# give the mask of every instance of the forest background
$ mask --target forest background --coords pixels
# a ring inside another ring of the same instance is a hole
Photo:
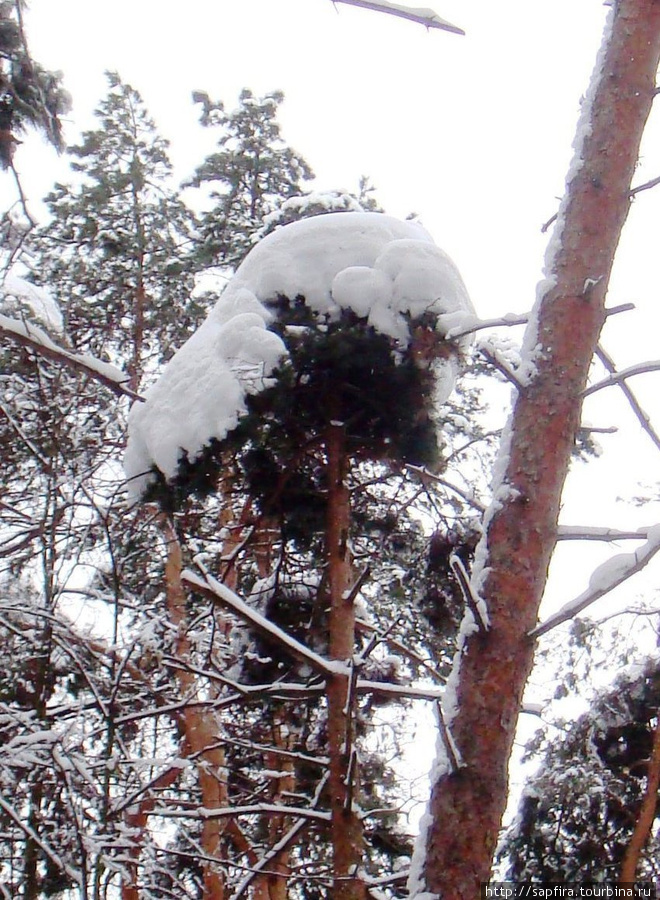
[[[415,110],[414,116],[405,89],[406,65],[390,67],[398,84],[383,88],[381,81],[383,69],[375,76],[377,60],[369,59],[370,65],[365,65],[363,52],[361,71],[370,73],[377,84],[377,91],[369,94],[387,105],[380,116],[376,99],[370,104],[362,103],[362,109],[368,105],[370,121],[387,121],[389,130],[378,137],[379,147],[395,145],[403,137],[406,147],[410,147],[411,166],[406,168],[406,188],[400,197],[394,190],[390,205],[386,191],[379,190],[378,199],[388,210],[405,214],[412,208],[419,212],[439,243],[449,250],[464,273],[480,315],[484,317],[501,315],[509,310],[522,311],[528,309],[534,292],[533,285],[540,271],[540,248],[547,238],[540,233],[539,222],[535,221],[535,230],[529,227],[530,206],[537,190],[543,191],[541,173],[556,172],[556,180],[550,194],[545,191],[541,201],[549,207],[542,211],[535,205],[532,213],[542,220],[552,216],[552,195],[561,194],[561,183],[568,159],[568,141],[554,154],[551,168],[541,162],[554,147],[549,135],[560,142],[550,120],[550,103],[539,100],[539,91],[546,101],[551,95],[559,103],[561,83],[555,73],[546,83],[547,94],[543,95],[542,80],[526,79],[526,88],[533,86],[533,97],[527,97],[526,109],[540,117],[535,129],[529,119],[525,122],[524,134],[513,129],[513,121],[520,123],[522,118],[519,113],[510,112],[510,124],[497,103],[488,102],[491,116],[474,114],[466,93],[458,99],[449,90],[439,116]],[[642,516],[636,508],[624,507],[616,501],[620,496],[627,498],[644,493],[648,500],[653,499],[653,457],[647,453],[641,435],[634,436],[636,425],[626,429],[623,435],[606,435],[602,439],[607,451],[601,458],[590,462],[588,467],[578,463],[574,468],[574,476],[580,483],[577,490],[567,493],[563,519],[583,522],[586,503],[592,521],[608,521],[601,513],[615,509],[617,526],[623,529],[649,523],[652,518],[648,502]],[[616,278],[610,292],[610,304],[634,300],[637,311],[617,316],[609,326],[612,336],[611,346],[607,341],[610,331],[606,330],[604,339],[609,350],[616,350],[617,364],[622,366],[645,357],[645,334],[652,338],[653,328],[642,325],[645,312],[652,316],[654,286],[657,282],[655,270],[656,255],[643,249],[648,245],[639,235],[644,234],[646,242],[653,231],[653,192],[647,192],[634,203],[628,235],[629,248],[625,243],[620,256],[622,261],[616,271]],[[377,57],[391,59],[395,56],[394,44],[400,55],[400,29],[406,28],[412,36],[413,26],[406,23],[393,22],[382,25],[377,17],[370,17],[364,32],[357,31],[358,40],[363,47],[377,48]],[[587,73],[591,68],[594,54],[586,54],[582,40],[580,54],[566,51],[567,40],[585,36],[577,27],[577,23],[567,13],[563,23],[555,10],[552,15],[552,21],[557,29],[558,38],[553,51],[556,57],[558,45],[571,61],[579,59],[585,76],[578,90],[583,89],[587,82]],[[566,594],[578,594],[583,586],[575,583],[577,577],[574,556],[567,562],[559,552],[555,565],[558,576],[556,585],[549,594],[549,604],[556,605],[557,600],[571,599]],[[311,131],[314,135],[324,135],[324,144],[328,144],[328,136],[338,131],[336,123],[344,108],[337,109],[335,85],[332,89],[336,103],[324,102],[315,91],[315,103],[305,100],[305,110],[321,109],[319,126]],[[490,63],[488,81],[491,91],[498,99],[514,95],[521,96],[520,70],[525,65],[519,58],[508,74],[509,90],[493,88],[491,72],[502,71],[485,52],[481,62],[484,72]],[[628,409],[623,402],[619,408],[609,399],[600,406],[594,404],[589,415],[594,423],[606,427],[616,424],[630,422]],[[435,34],[410,37],[417,51],[418,41],[443,40],[443,65],[456,76],[461,38],[448,35]],[[506,54],[510,61],[513,57],[502,52],[504,44],[498,41],[499,32],[494,29],[494,21],[481,18],[475,32],[483,38],[482,51],[487,43],[497,48],[497,59]],[[433,207],[441,206],[443,222],[435,228],[428,198],[428,181],[439,176],[442,180],[438,198]],[[652,127],[647,134],[648,150],[643,151],[643,164],[637,169],[641,184],[644,180],[648,166],[648,177],[653,176]],[[581,564],[585,564],[585,579],[594,563],[608,556],[610,548],[597,547],[590,559],[585,560],[586,553],[582,546],[578,552]],[[39,19],[39,5],[35,3],[30,23],[32,47],[39,47],[39,21],[44,27],[47,17]],[[489,141],[484,140],[484,133],[470,141],[465,115],[469,108],[470,118],[478,122],[481,129],[488,128]],[[402,123],[403,113],[399,110],[396,127],[392,129],[392,102],[398,95],[401,99],[401,108],[405,105],[411,118],[408,124]],[[32,162],[29,154],[34,153],[34,159],[38,160],[42,152],[27,146],[18,148],[31,172],[44,168],[41,164]],[[465,172],[465,162],[470,153],[478,155],[473,169],[468,169],[467,186],[454,176],[447,178],[446,172]],[[418,197],[423,197],[429,211],[415,203],[415,182],[410,176],[412,171],[425,173],[424,187],[417,189]],[[576,96],[561,109],[567,123],[566,130],[572,130],[575,117]],[[415,83],[429,89],[435,96],[434,82],[428,72],[415,71]],[[646,409],[652,410],[655,392],[651,389],[645,394],[643,385],[647,378],[640,382],[639,394]],[[181,129],[181,120],[190,115],[191,105],[185,114],[180,107],[176,115],[179,128],[189,134],[193,127],[190,122]],[[35,55],[49,67],[52,50],[52,36],[48,48]],[[342,35],[347,35],[349,29],[345,24],[349,14],[354,17],[355,11],[345,10],[337,20],[342,23]],[[589,39],[595,50],[601,29],[592,27],[589,22]],[[500,166],[494,150],[493,135],[502,136]],[[514,9],[511,21],[515,21],[517,33],[523,23],[521,9]],[[433,151],[433,164],[420,165],[420,154],[429,152],[430,147]],[[355,162],[356,154],[352,140],[341,140],[339,146],[350,145],[350,162]],[[512,197],[523,198],[527,201],[511,215]],[[292,44],[295,48],[308,47],[310,43],[296,34]],[[158,45],[165,57],[171,60],[174,51],[167,52],[167,40],[163,39]],[[298,28],[304,21],[305,13],[296,8],[294,16]],[[432,51],[426,50],[426,60],[437,63],[437,50],[434,46]],[[228,46],[240,46],[242,59],[248,56],[243,43],[230,41]],[[468,23],[458,14],[458,24],[473,29],[477,21],[475,11],[475,23]],[[244,34],[248,31],[243,22],[233,21],[233,25]],[[505,301],[501,292],[493,288],[493,284],[506,285]],[[356,180],[358,173],[352,172],[348,175],[341,172],[338,177]],[[357,121],[354,127],[348,126],[349,134],[361,134]],[[423,124],[433,130],[425,134],[414,130]],[[529,297],[529,302],[514,303],[510,297]],[[532,168],[527,172],[520,160],[532,160]],[[456,13],[442,9],[441,13],[456,21]],[[266,29],[271,47],[279,43],[272,39],[273,31]],[[598,490],[590,489],[587,479],[595,478]],[[378,182],[373,166],[366,165],[365,169]],[[635,252],[634,261],[626,267],[627,254]],[[193,87],[213,91],[207,84],[196,83]],[[173,89],[165,106],[171,111],[171,98],[177,94]],[[567,564],[573,576],[567,587],[566,578]],[[360,76],[352,72],[349,82],[354,85]],[[352,18],[350,40],[357,40]],[[387,35],[390,41],[390,53],[383,52],[383,46],[387,46]],[[507,211],[506,215],[507,227],[502,228],[503,210]],[[644,474],[643,465],[649,459],[648,477]],[[187,148],[180,153],[182,161],[191,151]],[[96,22],[89,33],[102,31]],[[374,160],[381,160],[382,150],[372,156]],[[540,141],[533,149],[528,146],[533,139]],[[257,16],[257,21],[265,26],[267,19]],[[149,18],[145,25],[146,30],[155,23]],[[603,18],[600,7],[593,18]],[[410,188],[412,202],[403,194]],[[536,45],[531,41],[526,46],[542,47],[543,41]],[[426,97],[425,109],[430,110],[430,98]],[[223,96],[230,108],[233,98]],[[277,24],[282,25],[283,15],[277,15]],[[419,88],[414,91],[416,97],[425,92]],[[517,228],[526,236],[518,240]],[[529,235],[538,232],[538,236],[530,242]],[[639,480],[646,481],[647,487],[639,487]],[[612,472],[622,477],[615,483]],[[287,128],[286,137],[290,139],[288,122],[284,119]],[[311,164],[318,170],[317,162],[311,157]],[[603,490],[603,484],[611,485],[610,491]],[[459,45],[446,50],[454,40]],[[340,129],[344,133],[347,127],[342,121]],[[162,112],[164,123],[170,113]],[[488,165],[482,155],[487,149]],[[404,155],[399,144],[398,158]],[[469,258],[478,257],[478,262],[470,262]],[[630,465],[630,456],[634,456],[634,466]],[[626,324],[634,317],[634,326]],[[448,73],[444,83],[451,83]],[[200,130],[200,140],[207,139]],[[357,58],[357,54],[345,54],[349,57]],[[553,71],[549,62],[545,70]],[[189,164],[181,162],[182,170]],[[505,30],[512,31],[510,22]],[[606,508],[606,493],[610,495]],[[292,141],[297,150],[302,148]],[[57,20],[66,21],[65,15]],[[570,20],[572,28],[565,26]],[[479,83],[483,90],[483,77]],[[504,237],[506,249],[501,244]],[[61,62],[54,66],[61,69]],[[604,424],[600,416],[607,418]],[[357,11],[360,16],[368,14]],[[493,27],[488,31],[486,24]]]

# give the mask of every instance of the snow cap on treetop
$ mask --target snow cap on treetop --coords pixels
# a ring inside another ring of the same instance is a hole
[[[243,261],[204,323],[168,363],[158,381],[147,391],[144,403],[136,403],[131,410],[125,466],[131,500],[138,500],[148,485],[153,466],[171,481],[184,454],[192,461],[212,439],[223,440],[246,411],[245,398],[272,384],[272,372],[287,352],[282,339],[269,329],[279,297],[301,298],[322,324],[338,320],[346,308],[393,341],[393,350],[405,348],[410,340],[410,322],[430,315],[441,336],[473,317],[473,308],[456,266],[419,224],[376,213],[352,212],[314,216],[282,227],[259,242]],[[438,400],[446,399],[453,383],[454,366],[446,361]]]

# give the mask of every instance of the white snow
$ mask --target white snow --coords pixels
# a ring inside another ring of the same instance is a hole
[[[0,299],[0,312],[20,318],[20,314],[28,313],[30,318],[56,334],[61,334],[63,330],[63,320],[61,312],[56,302],[47,290],[31,283],[10,271],[6,275],[2,283]]]
[[[303,298],[307,307],[317,314],[318,328],[338,319],[343,309],[351,309],[377,331],[392,338],[397,348],[404,349],[410,340],[409,321],[428,313],[441,335],[474,312],[460,274],[449,257],[434,244],[429,234],[418,224],[377,213],[351,212],[320,215],[281,227],[258,243],[246,257],[202,326],[174,356],[155,385],[145,395],[146,402],[134,405],[129,418],[129,439],[125,462],[130,498],[136,501],[145,490],[153,464],[170,480],[184,451],[192,460],[214,438],[220,441],[236,426],[245,409],[245,396],[263,389],[286,351],[282,340],[269,329],[278,298]],[[442,402],[451,392],[456,373],[456,364],[450,360],[437,363],[437,402]],[[472,339],[465,335],[455,343],[464,348]]]
[[[599,565],[591,575],[588,588],[578,596],[564,605],[529,634],[534,637],[545,633],[557,625],[570,619],[644,568],[660,550],[660,524],[647,528],[646,539],[642,545],[633,552],[616,554]]]

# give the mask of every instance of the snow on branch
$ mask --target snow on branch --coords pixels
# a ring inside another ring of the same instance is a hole
[[[252,608],[235,593],[203,569],[203,579],[190,570],[184,570],[181,576],[182,582],[228,609],[252,627],[263,636],[275,641],[295,658],[307,664],[313,669],[327,676],[338,674],[348,675],[348,669],[343,663],[328,660],[311,650]]]
[[[466,34],[463,30],[437,15],[432,9],[419,7],[415,8],[408,7],[402,4],[380,0],[333,0],[333,3],[342,3],[400,17],[423,25],[428,29],[433,28],[447,31],[461,35]]]
[[[610,386],[620,384],[629,378],[638,375],[660,370],[660,360],[656,360],[640,363],[610,374],[605,378],[586,389],[584,393],[585,397]]]
[[[114,366],[96,359],[88,354],[75,354],[61,347],[52,340],[45,331],[34,325],[0,314],[0,334],[16,343],[33,351],[42,357],[71,368],[92,378],[109,388],[116,394],[127,396],[134,400],[142,400],[139,395],[127,387],[128,376]]]
[[[660,549],[660,525],[655,525],[647,530],[645,543],[634,552],[618,554],[607,560],[595,569],[591,576],[588,589],[576,598],[563,606],[560,610],[528,633],[530,637],[537,638],[558,625],[570,619],[587,607],[608,593],[645,567]]]
[[[272,862],[291,845],[308,823],[308,817],[300,817],[283,836],[258,862],[254,864],[241,882],[232,896],[230,900],[237,900],[245,894],[250,885],[259,874],[267,869]],[[329,779],[329,773],[326,772],[318,784],[311,803],[311,809],[316,810],[323,792]]]
[[[651,528],[645,527],[634,530],[622,530],[608,527],[588,526],[565,526],[559,525],[557,533],[557,540],[584,540],[610,542],[622,540],[647,540]]]
[[[284,815],[326,822],[330,821],[330,813],[309,808],[288,806],[279,804],[260,803],[251,805],[210,808],[183,809],[171,810],[163,806],[156,807],[151,811],[151,815],[167,818],[177,818],[207,820],[247,815],[273,815],[280,816]]]

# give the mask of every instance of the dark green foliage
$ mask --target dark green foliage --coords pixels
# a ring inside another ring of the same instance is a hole
[[[466,571],[470,571],[474,557],[474,552],[480,536],[476,530],[465,530],[461,526],[446,530],[437,530],[430,538],[428,544],[428,554],[425,575],[425,587],[419,605],[421,610],[435,631],[444,635],[454,631],[461,621],[465,608],[465,601],[450,565],[450,558],[455,554],[464,564]]]
[[[287,360],[274,374],[275,385],[247,398],[248,412],[224,442],[213,441],[194,461],[182,456],[178,474],[169,488],[157,479],[148,499],[160,499],[166,509],[174,508],[186,494],[202,495],[213,488],[213,473],[233,458],[245,475],[247,489],[263,514],[279,518],[286,536],[307,545],[324,525],[326,489],[321,447],[331,421],[345,422],[348,454],[355,460],[388,460],[395,468],[408,464],[436,467],[439,456],[436,427],[429,417],[431,384],[429,374],[417,367],[410,351],[398,351],[395,360],[392,342],[350,311],[343,311],[339,321],[320,324],[301,298],[280,298],[274,330],[281,336],[288,350]]]
[[[0,165],[4,168],[10,165],[17,136],[29,126],[39,129],[57,150],[62,150],[62,138],[60,116],[69,109],[69,97],[61,87],[61,74],[47,71],[31,58],[23,28],[22,14],[25,7],[25,0],[0,0]]]
[[[516,820],[505,834],[499,858],[508,866],[507,879],[539,882],[615,880],[638,816],[644,789],[644,778],[660,707],[660,675],[656,661],[650,661],[642,674],[622,675],[611,690],[599,697],[588,712],[567,728],[564,736],[547,743],[543,752],[540,769],[525,789]],[[643,853],[639,874],[642,879],[657,878],[660,873],[660,847],[656,829]],[[655,816],[660,820],[660,805]]]

